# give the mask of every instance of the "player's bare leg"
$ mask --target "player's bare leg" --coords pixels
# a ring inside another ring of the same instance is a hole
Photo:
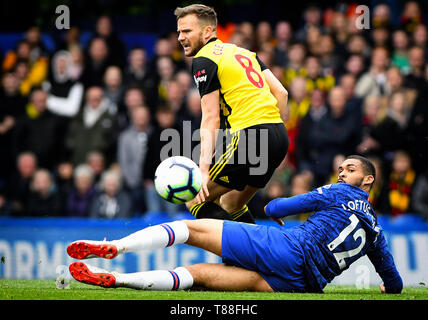
[[[216,264],[203,263],[185,267],[190,273],[192,275],[195,286],[201,286],[208,289],[223,291],[248,291],[269,292],[273,292],[273,290],[263,277],[256,272],[238,267],[223,265],[225,264]]]
[[[253,197],[257,192],[259,188],[247,185],[242,191],[232,190],[224,194],[220,198],[220,204],[222,208],[228,212],[231,216],[233,220],[242,222],[255,223],[253,217],[249,211],[246,205]]]

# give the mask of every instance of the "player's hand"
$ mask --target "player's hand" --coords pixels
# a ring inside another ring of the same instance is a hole
[[[201,171],[202,175],[202,186],[200,191],[196,197],[196,199],[198,203],[199,204],[203,202],[205,202],[206,199],[209,195],[208,187],[207,186],[210,178],[209,177],[209,172]]]
[[[276,218],[270,217],[270,219],[271,219],[277,223],[281,226],[284,226],[284,223],[282,219],[280,218]]]
[[[384,284],[382,284],[384,283],[380,284],[379,288],[380,287],[381,294],[382,293],[386,293],[386,290]]]
[[[269,218],[277,223],[281,226],[284,226],[284,223],[281,218],[279,218],[269,217]],[[266,209],[267,205],[265,205],[264,210],[265,214],[266,213]]]

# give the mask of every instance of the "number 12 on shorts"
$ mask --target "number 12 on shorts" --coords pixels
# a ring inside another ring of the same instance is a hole
[[[361,251],[364,246],[366,242],[366,233],[363,228],[358,228],[355,232],[353,236],[355,243],[361,237],[361,242],[359,246],[353,249],[346,251],[333,253],[334,256],[341,270],[345,268],[346,266],[345,258],[352,257],[356,255]],[[352,233],[357,226],[359,221],[355,214],[352,214],[349,218],[351,223],[341,231],[337,238],[330,242],[327,246],[330,251],[332,251],[337,248],[340,244],[344,242],[348,236]]]

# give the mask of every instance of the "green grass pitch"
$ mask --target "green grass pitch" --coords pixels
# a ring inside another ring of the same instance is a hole
[[[426,286],[416,287],[406,287],[400,295],[381,294],[378,287],[371,287],[367,289],[357,289],[356,287],[344,286],[336,286],[328,285],[325,289],[323,294],[275,293],[233,292],[195,291],[179,291],[175,292],[159,291],[142,291],[124,288],[108,289],[80,283],[74,280],[70,281],[69,289],[56,289],[56,280],[22,280],[0,279],[0,300],[428,300],[428,289]]]

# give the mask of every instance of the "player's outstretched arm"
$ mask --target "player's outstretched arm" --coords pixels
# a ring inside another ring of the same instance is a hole
[[[271,93],[274,95],[277,100],[277,107],[279,108],[281,117],[284,123],[288,122],[289,114],[289,109],[287,104],[288,100],[288,92],[281,83],[269,69],[263,69],[263,73],[268,84],[270,88]]]
[[[317,200],[314,196],[313,192],[304,194],[298,195],[288,198],[278,198],[271,201],[265,206],[265,211],[266,215],[281,224],[278,219],[291,215],[308,212],[315,211],[318,207],[319,204]]]

